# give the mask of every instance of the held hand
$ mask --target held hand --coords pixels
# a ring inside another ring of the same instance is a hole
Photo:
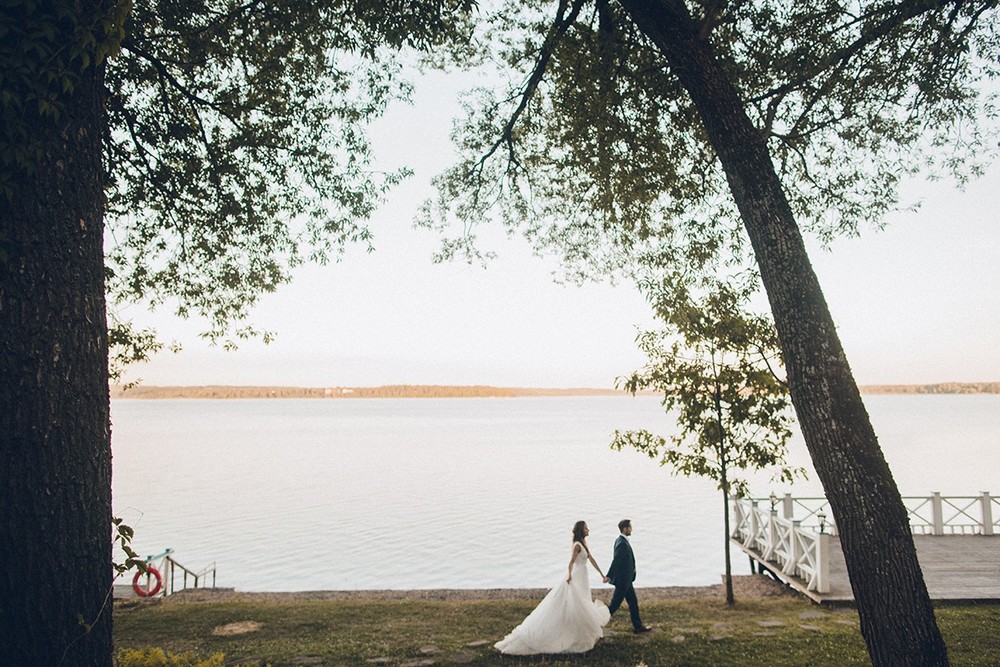
[[[608,576],[603,576],[603,583],[609,583],[609,581],[610,581]]]
[[[567,583],[571,583],[572,578],[571,574],[567,579]]]

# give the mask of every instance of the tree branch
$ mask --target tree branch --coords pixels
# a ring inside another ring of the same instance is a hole
[[[191,91],[173,75],[162,61],[152,54],[142,48],[130,37],[123,39],[122,47],[149,62],[166,81],[192,103],[210,108],[229,120],[234,126],[243,130],[243,125],[222,106],[216,102],[199,96]]]
[[[520,102],[506,123],[501,135],[480,159],[472,171],[482,173],[483,165],[502,146],[507,146],[510,161],[518,165],[514,149],[513,134],[514,127],[527,106],[543,77],[546,69],[557,44],[576,20],[586,0],[575,0],[567,16],[567,4],[566,0],[560,0],[559,8],[555,20],[542,45],[538,59],[524,87],[519,94]]]
[[[768,371],[778,384],[788,390],[788,385],[787,381],[779,376],[772,366],[768,357],[763,348],[759,348],[758,352]]]
[[[864,29],[860,37],[850,44],[836,51],[821,61],[810,71],[786,83],[747,100],[751,104],[760,102],[770,97],[783,95],[796,90],[832,67],[843,65],[862,50],[912,19],[925,13],[951,5],[960,6],[965,0],[905,0],[892,8],[897,11]],[[999,0],[988,0],[984,7],[997,5]],[[874,14],[868,17],[862,17],[852,22],[857,22],[865,18],[875,18]]]

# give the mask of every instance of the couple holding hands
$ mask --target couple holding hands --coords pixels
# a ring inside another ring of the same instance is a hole
[[[631,522],[626,519],[618,523],[620,534],[615,542],[612,562],[605,576],[589,550],[586,541],[589,530],[585,521],[577,521],[573,528],[573,547],[566,580],[550,591],[533,611],[506,637],[494,646],[504,654],[519,655],[565,653],[577,653],[589,651],[603,635],[603,628],[623,601],[627,603],[634,631],[638,633],[647,632],[653,628],[642,624],[633,583],[636,571],[634,555],[628,540],[632,532]],[[601,575],[603,583],[611,583],[615,588],[609,605],[593,600],[588,575],[588,560]]]

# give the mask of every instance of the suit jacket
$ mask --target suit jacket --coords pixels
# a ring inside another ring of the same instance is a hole
[[[628,541],[624,535],[620,535],[614,544],[613,559],[607,573],[610,582],[617,587],[630,585],[635,579],[636,575],[636,571],[634,554]]]

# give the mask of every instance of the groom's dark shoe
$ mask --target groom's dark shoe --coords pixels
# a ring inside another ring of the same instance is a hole
[[[640,633],[644,633],[649,632],[653,630],[653,626],[643,626],[638,628],[634,628],[634,632],[638,634]]]

